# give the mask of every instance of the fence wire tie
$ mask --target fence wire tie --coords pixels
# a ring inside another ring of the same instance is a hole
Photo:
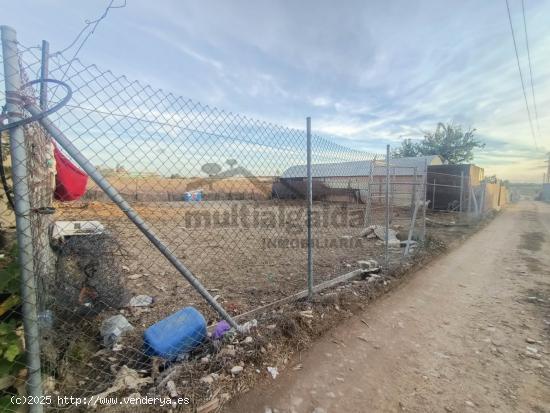
[[[0,132],[29,124],[44,118],[56,112],[66,105],[70,100],[72,96],[72,88],[65,82],[54,79],[36,79],[22,85],[20,90],[23,90],[35,84],[47,82],[57,84],[65,88],[67,93],[63,99],[55,105],[48,109],[26,118],[3,125],[0,125]],[[26,107],[34,104],[35,98],[23,95],[21,92],[14,92],[6,91],[6,102]],[[6,114],[16,117],[23,117],[22,113],[10,112]]]

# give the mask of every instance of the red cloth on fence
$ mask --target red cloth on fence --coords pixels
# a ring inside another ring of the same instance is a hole
[[[56,185],[54,195],[55,199],[62,201],[71,201],[79,199],[86,191],[88,175],[72,163],[54,144],[54,155],[56,162]]]

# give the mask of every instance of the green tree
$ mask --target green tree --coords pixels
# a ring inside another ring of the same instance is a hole
[[[406,157],[415,157],[421,155],[419,152],[419,147],[418,143],[413,141],[413,139],[404,139],[402,142],[400,147],[393,149],[392,153],[392,157],[399,157],[397,158]]]
[[[397,157],[439,155],[450,164],[457,164],[470,162],[474,156],[474,150],[477,148],[482,148],[486,145],[475,137],[475,129],[470,128],[464,131],[462,126],[451,123],[445,124],[439,123],[434,131],[425,132],[424,138],[420,141],[416,142],[410,139],[405,139],[402,143],[400,147],[393,151],[393,155]]]

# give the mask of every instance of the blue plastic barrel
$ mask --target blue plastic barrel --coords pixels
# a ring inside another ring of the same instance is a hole
[[[187,202],[196,201],[202,201],[202,199],[203,195],[202,190],[194,190],[196,191],[185,192],[183,195],[183,201]]]
[[[170,360],[174,359],[179,355],[191,351],[203,342],[207,334],[206,321],[202,314],[193,307],[186,307],[178,311],[163,319],[146,329],[144,336],[145,353],[151,356],[158,356]]]

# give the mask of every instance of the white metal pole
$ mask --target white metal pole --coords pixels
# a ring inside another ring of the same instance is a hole
[[[427,201],[427,196],[428,174],[428,163],[426,158],[424,165],[424,175],[423,179],[424,183],[423,194],[423,215],[422,228],[420,236],[420,240],[424,241],[426,236],[426,223]]]
[[[34,264],[31,225],[31,210],[28,185],[27,154],[23,126],[9,129],[12,166],[12,177],[14,189],[14,198],[19,254],[19,261],[21,269],[21,293],[27,368],[28,370],[27,393],[38,401],[42,395],[40,353],[40,342],[37,312],[37,291],[34,270]],[[1,34],[6,94],[6,107],[8,115],[8,122],[11,123],[22,119],[21,77],[17,44],[16,33],[13,28],[6,26],[0,26]],[[37,402],[29,405],[29,413],[41,413],[43,409],[41,404]]]
[[[48,78],[49,72],[49,42],[43,39],[42,44],[42,48],[41,71],[41,79],[43,80]],[[43,110],[47,110],[48,95],[47,82],[42,81],[40,85],[40,106]]]
[[[306,144],[307,148],[307,274],[308,296],[310,300],[313,298],[313,259],[312,236],[312,163],[311,130],[311,118],[307,116],[306,123],[307,134],[306,138],[307,142]]]
[[[385,203],[385,264],[386,268],[389,268],[389,229],[390,215],[389,217],[390,209],[389,201],[390,183],[390,146],[388,143],[386,150],[386,180]]]

